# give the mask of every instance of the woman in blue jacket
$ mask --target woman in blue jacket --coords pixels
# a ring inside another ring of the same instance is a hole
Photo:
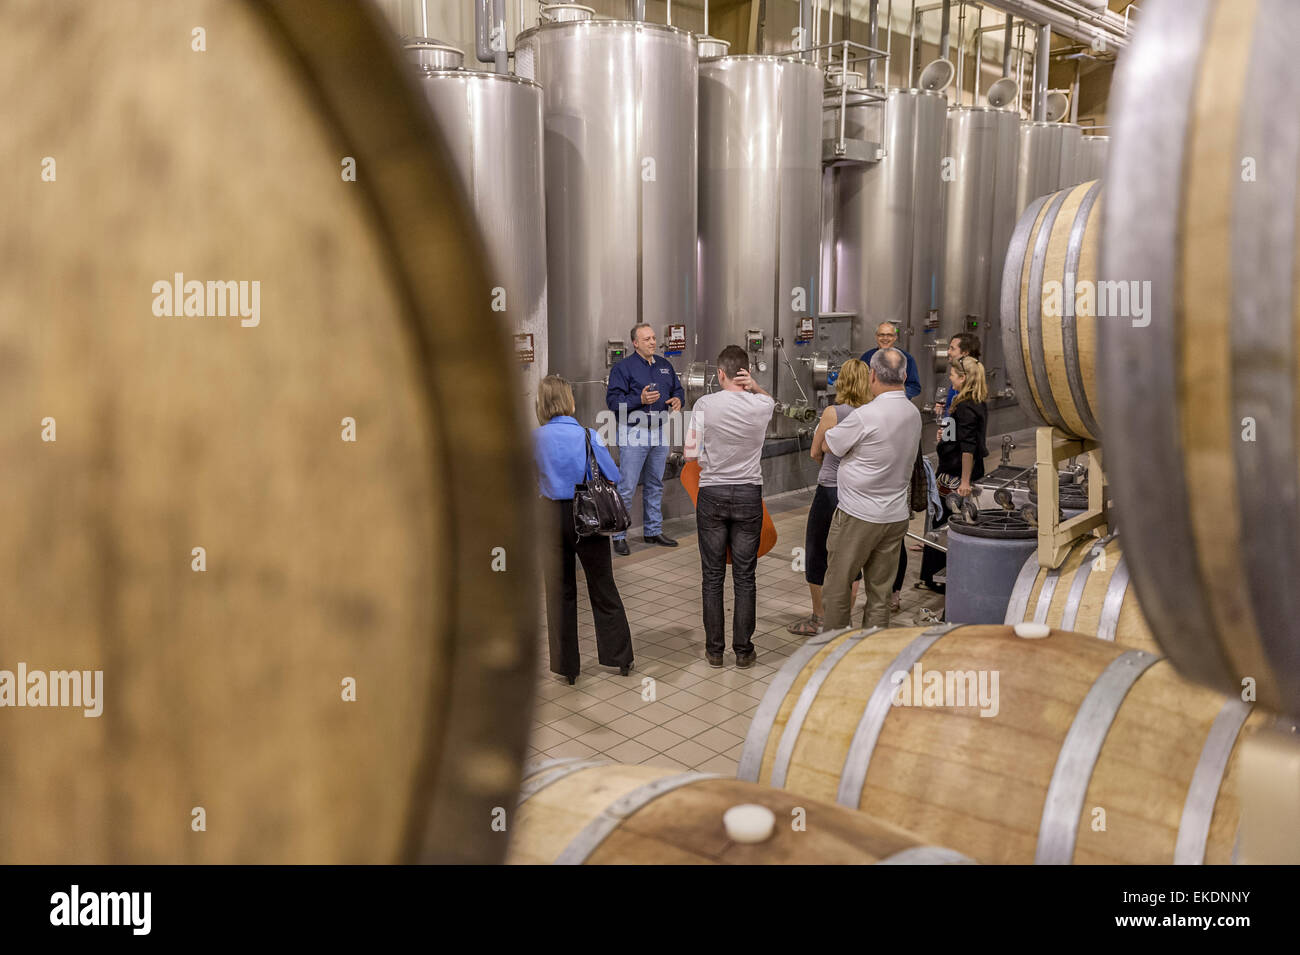
[[[630,629],[614,577],[610,539],[601,535],[578,537],[574,528],[573,507],[574,487],[588,478],[585,430],[590,436],[594,455],[604,478],[617,483],[620,472],[594,429],[584,429],[575,418],[575,401],[570,385],[559,375],[549,375],[539,383],[535,413],[541,426],[533,434],[540,495],[544,500],[543,553],[551,672],[564,676],[572,686],[580,670],[575,557],[582,562],[595,624],[598,660],[603,666],[617,667],[626,676],[634,663]]]

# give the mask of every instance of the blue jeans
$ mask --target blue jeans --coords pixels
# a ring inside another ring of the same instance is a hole
[[[666,442],[651,444],[652,440],[658,442],[663,435],[639,429],[629,429],[627,436],[637,443],[629,443],[620,447],[620,479],[618,483],[619,492],[630,515],[633,496],[638,482],[643,485],[644,536],[656,536],[662,531],[662,509],[663,477],[670,448]],[[625,539],[626,533],[619,533],[613,538],[617,540]]]

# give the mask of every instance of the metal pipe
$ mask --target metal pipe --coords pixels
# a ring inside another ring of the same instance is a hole
[[[506,23],[506,0],[493,0],[493,30],[495,34],[494,56],[495,70],[498,74],[505,74],[509,72],[505,21]]]
[[[800,59],[806,60],[808,57],[806,52],[809,46],[809,28],[811,24],[811,0],[800,0],[799,9],[799,49],[801,53]]]
[[[709,0],[704,0],[704,33],[707,37],[709,34]]]
[[[979,27],[976,31],[975,37],[976,45],[975,73],[973,87],[972,105],[978,105],[981,86],[983,34],[982,25],[982,6],[977,5],[978,15],[977,23]]]
[[[945,59],[949,59],[950,49],[950,14],[951,0],[943,0],[942,5],[942,14],[939,49],[941,57]]]
[[[906,531],[906,536],[918,541],[927,546],[947,554],[947,548],[940,545],[910,531]]]
[[[672,14],[671,10],[672,0],[666,0],[666,21],[667,25],[672,25]]]
[[[491,41],[491,14],[490,5],[493,0],[475,0],[474,8],[475,28],[475,54],[478,61],[484,63],[495,62],[495,52],[492,48]]]
[[[1066,0],[1009,0],[986,0],[990,6],[1036,24],[1050,26],[1054,32],[1090,45],[1098,34],[1103,35],[1108,46],[1119,50],[1127,47],[1129,42],[1128,29],[1122,17],[1112,13],[1103,16],[1089,12],[1088,17],[1068,10],[1085,11]]]
[[[870,39],[870,46],[874,48],[878,47],[878,0],[869,0],[868,24]],[[876,85],[877,64],[874,58],[868,62],[867,79],[867,89],[874,89]]]
[[[915,71],[917,58],[917,31],[920,15],[916,9],[916,0],[912,0],[911,4],[908,63],[906,88],[910,89],[916,86]]]
[[[1073,124],[1077,124],[1078,116],[1078,101],[1080,85],[1082,59],[1076,59],[1076,67],[1074,77],[1071,86],[1070,101],[1070,115],[1069,122]]]
[[[1026,24],[1022,19],[1019,25],[1018,31],[1017,80],[1017,114],[1022,116],[1023,112],[1024,85],[1023,87],[1024,72],[1023,68],[1024,64]]]
[[[884,89],[888,92],[891,80],[892,33],[892,12],[893,0],[888,0],[886,17],[887,21],[886,28],[887,34],[886,45],[885,68],[885,76]]]
[[[964,31],[965,9],[966,5],[965,0],[961,0],[959,4],[957,56],[957,78],[956,101],[957,106],[962,105],[964,86],[964,70],[965,54]]]
[[[1009,76],[1010,62],[1012,51],[1013,17],[1008,14],[1005,18],[1005,29],[1004,33],[1002,67],[1001,76],[1005,78]]]
[[[1048,85],[1049,64],[1051,35],[1051,27],[1047,25],[1039,25],[1035,61],[1033,119],[1037,122],[1044,122],[1046,118],[1046,97]]]

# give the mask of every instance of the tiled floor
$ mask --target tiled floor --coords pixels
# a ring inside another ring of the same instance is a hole
[[[704,660],[699,555],[692,519],[674,522],[665,529],[681,543],[676,549],[644,545],[633,535],[631,557],[614,557],[615,575],[632,630],[636,666],[626,678],[596,663],[592,617],[579,564],[579,638],[584,667],[575,686],[549,672],[544,620],[540,634],[539,689],[528,758],[583,756],[734,775],[750,720],[773,675],[805,638],[792,636],[784,628],[810,612],[810,596],[802,571],[793,570],[792,548],[803,545],[807,511],[813,488],[768,499],[778,533],[777,547],[758,561],[756,665],[738,670],[728,649],[723,669],[711,669]],[[912,589],[920,564],[920,551],[908,550],[908,573],[893,626],[916,626],[919,609],[942,610],[942,596]],[[724,591],[728,622],[732,609],[730,574]],[[861,595],[854,616],[859,621],[863,602]],[[922,518],[918,516],[912,530],[919,530]]]

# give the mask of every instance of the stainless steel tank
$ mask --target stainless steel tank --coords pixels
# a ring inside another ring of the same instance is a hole
[[[1024,121],[1020,125],[1017,185],[1016,219],[1035,198],[1058,191],[1061,171],[1062,142],[1064,138],[1064,127],[1059,123]]]
[[[1079,173],[1081,182],[1103,179],[1109,148],[1110,136],[1093,135],[1083,137],[1081,143]]]
[[[997,143],[993,193],[992,234],[985,328],[980,337],[990,393],[999,393],[1007,386],[1008,380],[1003,359],[1000,327],[1001,317],[1001,281],[1008,247],[1017,219],[1016,212],[1020,119],[1015,111],[1000,110],[995,113]]]
[[[745,55],[702,60],[699,66],[699,247],[697,360],[712,364],[724,346],[735,344],[750,351],[752,376],[783,405],[817,407],[812,365],[819,350],[814,333],[822,193],[821,138],[822,71],[813,65],[782,57]],[[800,425],[786,415],[775,418],[773,434],[793,433]]]
[[[682,377],[695,349],[698,65],[694,36],[682,30],[654,23],[585,19],[544,24],[518,35],[516,61],[519,74],[535,80],[543,89],[551,370],[565,375],[574,385],[580,419],[590,426],[604,409],[608,366],[631,353],[628,332],[640,321],[653,325],[660,347]]]
[[[939,285],[936,235],[939,229],[939,191],[946,99],[941,92],[891,89],[886,103],[850,106],[846,112],[846,136],[882,144],[885,154],[876,162],[835,167],[835,235],[827,255],[834,256],[834,288],[825,299],[836,312],[854,312],[852,346],[858,355],[875,346],[875,329],[882,321],[894,322],[900,329],[899,345],[911,353],[919,365],[924,403],[932,402],[935,382],[933,347],[938,329],[927,327],[928,315],[937,302]],[[827,109],[827,134],[838,134],[838,110]]]
[[[449,147],[453,162],[462,180],[488,247],[494,287],[500,291],[492,307],[505,313],[513,327],[521,375],[516,387],[525,403],[535,398],[538,381],[548,373],[546,231],[542,153],[542,91],[536,84],[512,75],[463,70],[461,51],[429,40],[415,39],[405,44],[423,91]]]
[[[1081,145],[1083,137],[1081,127],[1073,124],[1057,124],[1062,127],[1060,169],[1058,184],[1058,189],[1064,189],[1084,181],[1080,173]]]
[[[950,166],[943,188],[944,233],[942,278],[941,339],[946,342],[951,336],[964,331],[978,335],[983,343],[991,343],[989,302],[992,277],[995,198],[1001,111],[988,107],[952,107],[947,113],[947,141],[945,161]]]

